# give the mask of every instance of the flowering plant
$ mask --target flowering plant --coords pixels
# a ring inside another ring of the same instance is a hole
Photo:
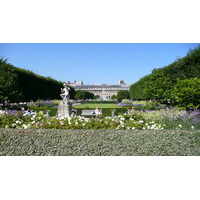
[[[36,113],[32,116],[26,116],[20,115],[20,112],[1,112],[0,119],[0,128],[21,128],[25,129],[29,128],[34,129],[127,129],[131,130],[138,129],[200,129],[200,112],[196,111],[189,113],[186,111],[180,111],[176,109],[168,110],[150,111],[142,112],[138,112],[134,111],[131,115],[129,114],[121,114],[114,117],[101,117],[85,118],[81,116],[61,118],[55,117],[50,117],[46,114],[41,111]]]

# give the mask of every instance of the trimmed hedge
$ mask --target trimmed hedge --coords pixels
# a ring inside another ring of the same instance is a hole
[[[38,111],[43,111],[45,114],[47,110],[50,110],[49,115],[52,116],[56,116],[57,112],[57,108],[47,108],[40,107],[36,108],[33,108],[33,111],[40,112]],[[109,108],[103,108],[102,111],[102,115],[105,116],[110,116],[112,115],[111,110],[113,109]],[[123,113],[127,112],[127,109],[129,108],[116,108],[115,111],[115,115],[123,114]],[[77,111],[77,115],[81,115],[83,109],[84,110],[95,110],[91,108],[75,108]]]
[[[56,108],[50,108],[42,107],[39,107],[31,109],[35,112],[43,111],[45,113],[48,111],[46,110],[50,110],[49,115],[52,116],[56,116],[57,112],[58,109]]]
[[[67,130],[22,129],[0,129],[0,155],[3,156],[200,156],[200,130],[194,130],[190,131],[184,130],[136,130],[132,131],[128,130]]]
[[[102,111],[102,115],[105,116],[112,116],[112,111],[111,113],[112,108],[103,108]],[[115,117],[117,115],[126,113],[128,108],[116,108],[115,111]],[[89,108],[82,108],[84,109],[80,108],[76,108],[77,112],[77,115],[81,115],[83,109],[84,110],[93,110],[95,109]]]

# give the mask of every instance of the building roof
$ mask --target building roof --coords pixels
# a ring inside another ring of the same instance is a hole
[[[79,89],[87,89],[85,88],[89,89],[100,88],[98,89],[103,88],[117,88],[115,89],[119,88],[117,89],[121,88],[125,88],[129,89],[130,85],[77,85],[73,86],[74,88]]]

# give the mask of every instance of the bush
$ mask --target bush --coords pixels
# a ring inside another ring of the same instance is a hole
[[[55,101],[45,100],[39,100],[41,99],[38,100],[34,102],[29,102],[27,103],[27,107],[35,108],[36,106],[36,108],[39,107],[46,107],[50,108],[54,106],[58,105]]]
[[[36,107],[32,109],[34,112],[38,112],[43,111],[41,112],[47,113],[48,109],[49,111],[49,115],[52,116],[56,116],[57,115],[57,111],[58,109],[57,108],[53,108],[39,107],[38,108]]]
[[[103,108],[102,111],[102,115],[105,116],[112,116],[112,110],[111,112],[112,108]],[[119,114],[123,114],[127,112],[127,108],[115,108],[115,116]],[[82,111],[83,110],[87,110],[85,109],[90,110],[95,110],[91,108],[76,108],[77,112],[77,115],[81,115]]]
[[[144,107],[143,109],[148,110],[158,110],[162,108],[164,106],[160,106],[162,105],[155,100],[153,100],[148,102],[147,102]],[[164,107],[166,107],[165,105]]]
[[[41,111],[38,113],[36,112],[34,116],[27,115],[29,116],[24,116],[21,112],[15,113],[6,113],[1,115],[0,120],[0,128],[20,128],[28,129],[26,128],[43,129],[41,128],[50,129],[146,129],[152,127],[155,129],[162,129],[162,125],[153,123],[154,126],[152,126],[151,121],[148,125],[142,115],[135,112],[131,115],[118,115],[113,118],[101,116],[97,118],[93,118],[87,119],[81,116],[64,118],[50,117]]]
[[[176,84],[172,93],[174,104],[181,108],[186,109],[190,107],[195,108],[199,108],[200,106],[200,78],[189,78],[191,79],[179,80],[177,82],[177,84]]]

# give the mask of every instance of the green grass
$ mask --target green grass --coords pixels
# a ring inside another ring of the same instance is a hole
[[[136,131],[125,130],[63,130],[25,129],[0,129],[0,155],[3,156],[200,156],[200,130],[194,130],[190,131],[184,130],[135,130]]]
[[[103,108],[111,108],[112,109],[119,108],[121,107],[116,104],[94,104],[86,103],[84,104],[80,104],[82,105],[73,106],[76,108],[85,108],[83,109],[90,108],[95,109],[96,107]]]

